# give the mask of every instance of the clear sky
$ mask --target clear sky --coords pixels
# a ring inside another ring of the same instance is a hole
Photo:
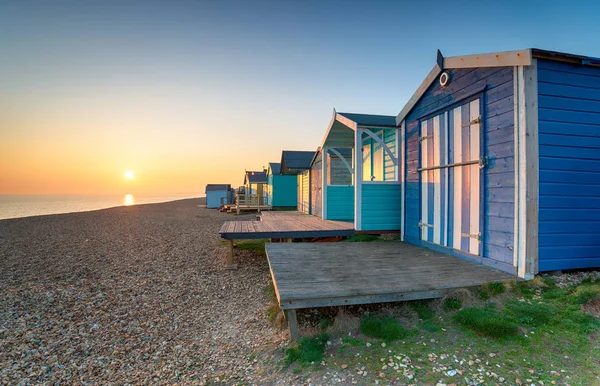
[[[282,149],[313,150],[319,145],[335,107],[339,111],[397,115],[434,64],[438,47],[447,56],[535,47],[600,57],[600,3],[589,1],[361,1],[96,1],[0,1],[0,193],[105,194],[133,192],[139,194],[196,193],[203,196],[205,183],[242,184],[244,170],[260,169],[269,162],[279,161]],[[132,180],[123,177],[128,169],[136,174]]]

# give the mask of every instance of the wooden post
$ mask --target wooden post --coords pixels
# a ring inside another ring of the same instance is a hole
[[[233,257],[234,241],[232,240],[227,240],[228,242],[228,246],[229,248],[227,256],[227,261],[226,261],[228,270],[229,269],[237,269],[237,265],[235,264],[233,264]]]
[[[286,319],[287,320],[290,333],[290,339],[293,341],[297,340],[300,336],[300,333],[295,309],[287,309],[289,310],[284,310],[284,314]]]

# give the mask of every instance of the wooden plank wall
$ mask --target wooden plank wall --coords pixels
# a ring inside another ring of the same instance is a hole
[[[600,267],[600,69],[538,59],[539,145],[539,271]]]
[[[420,175],[417,171],[419,165],[419,119],[448,110],[462,101],[479,93],[482,95],[483,111],[483,147],[481,156],[489,156],[489,164],[483,171],[482,218],[483,256],[490,259],[486,263],[513,273],[514,213],[514,105],[513,68],[501,67],[489,68],[462,69],[450,70],[451,83],[443,89],[437,80],[430,87],[406,119],[406,163],[405,240],[412,243],[421,244],[421,237],[419,225],[420,213]]]
[[[311,213],[318,217],[322,217],[322,152],[319,152],[316,157],[314,162],[312,166],[311,175]]]

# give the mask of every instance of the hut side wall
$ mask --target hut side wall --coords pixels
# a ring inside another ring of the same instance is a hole
[[[544,60],[538,60],[539,146],[539,271],[600,267],[600,69],[596,68]]]
[[[318,217],[322,217],[322,154],[320,151],[316,156],[314,161],[311,167],[311,213]]]
[[[514,104],[513,67],[496,67],[492,68],[460,69],[450,70],[451,83],[443,89],[437,80],[429,88],[405,120],[406,124],[405,152],[406,156],[405,173],[406,188],[405,197],[405,241],[448,252],[490,265],[515,274],[513,249],[514,239]],[[481,235],[482,241],[481,256],[469,255],[463,252],[421,241],[421,230],[419,226],[421,205],[421,177],[418,171],[420,159],[419,126],[422,118],[446,111],[479,94],[482,105],[481,156],[489,156],[489,164],[483,170],[481,177]]]

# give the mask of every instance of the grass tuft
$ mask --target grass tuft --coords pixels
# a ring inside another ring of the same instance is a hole
[[[262,239],[254,240],[242,241],[235,243],[235,248],[239,250],[243,250],[255,252],[261,256],[266,257],[265,246],[266,240]]]
[[[505,291],[505,287],[504,283],[500,282],[490,282],[485,285],[485,287],[491,296],[497,296],[504,293]]]
[[[380,240],[379,236],[377,235],[363,234],[355,234],[349,237],[348,236],[347,241],[352,242],[371,242]]]
[[[428,320],[433,318],[434,314],[434,313],[431,309],[426,301],[414,301],[409,303],[409,308],[417,313],[419,319],[424,320]]]
[[[301,364],[308,364],[312,362],[319,362],[323,360],[323,355],[328,339],[328,335],[323,333],[311,338],[312,337],[304,337],[298,340],[297,345],[286,350],[286,359],[287,363],[299,362]]]
[[[326,317],[321,319],[319,325],[321,330],[324,331],[325,331],[332,326],[333,326],[334,322],[333,319],[329,318],[330,317]]]
[[[367,315],[361,320],[360,327],[360,331],[366,336],[381,339],[387,342],[391,342],[408,336],[409,332],[401,325],[397,319],[389,316],[377,316]]]
[[[544,303],[531,304],[515,300],[511,300],[505,303],[505,309],[507,313],[515,318],[521,324],[528,326],[540,326],[549,323],[552,319],[555,313],[554,308]]]
[[[573,304],[578,304],[582,305],[598,297],[599,293],[599,289],[594,286],[585,285],[585,286],[578,287],[576,291],[566,297],[566,302]]]
[[[462,306],[462,302],[460,299],[452,298],[448,298],[443,301],[442,306],[444,310],[446,312],[459,310]]]
[[[456,322],[482,335],[495,338],[505,338],[517,334],[518,328],[516,324],[511,321],[508,317],[496,311],[489,309],[483,309],[474,307],[476,308],[468,308],[458,311],[453,318]]]

